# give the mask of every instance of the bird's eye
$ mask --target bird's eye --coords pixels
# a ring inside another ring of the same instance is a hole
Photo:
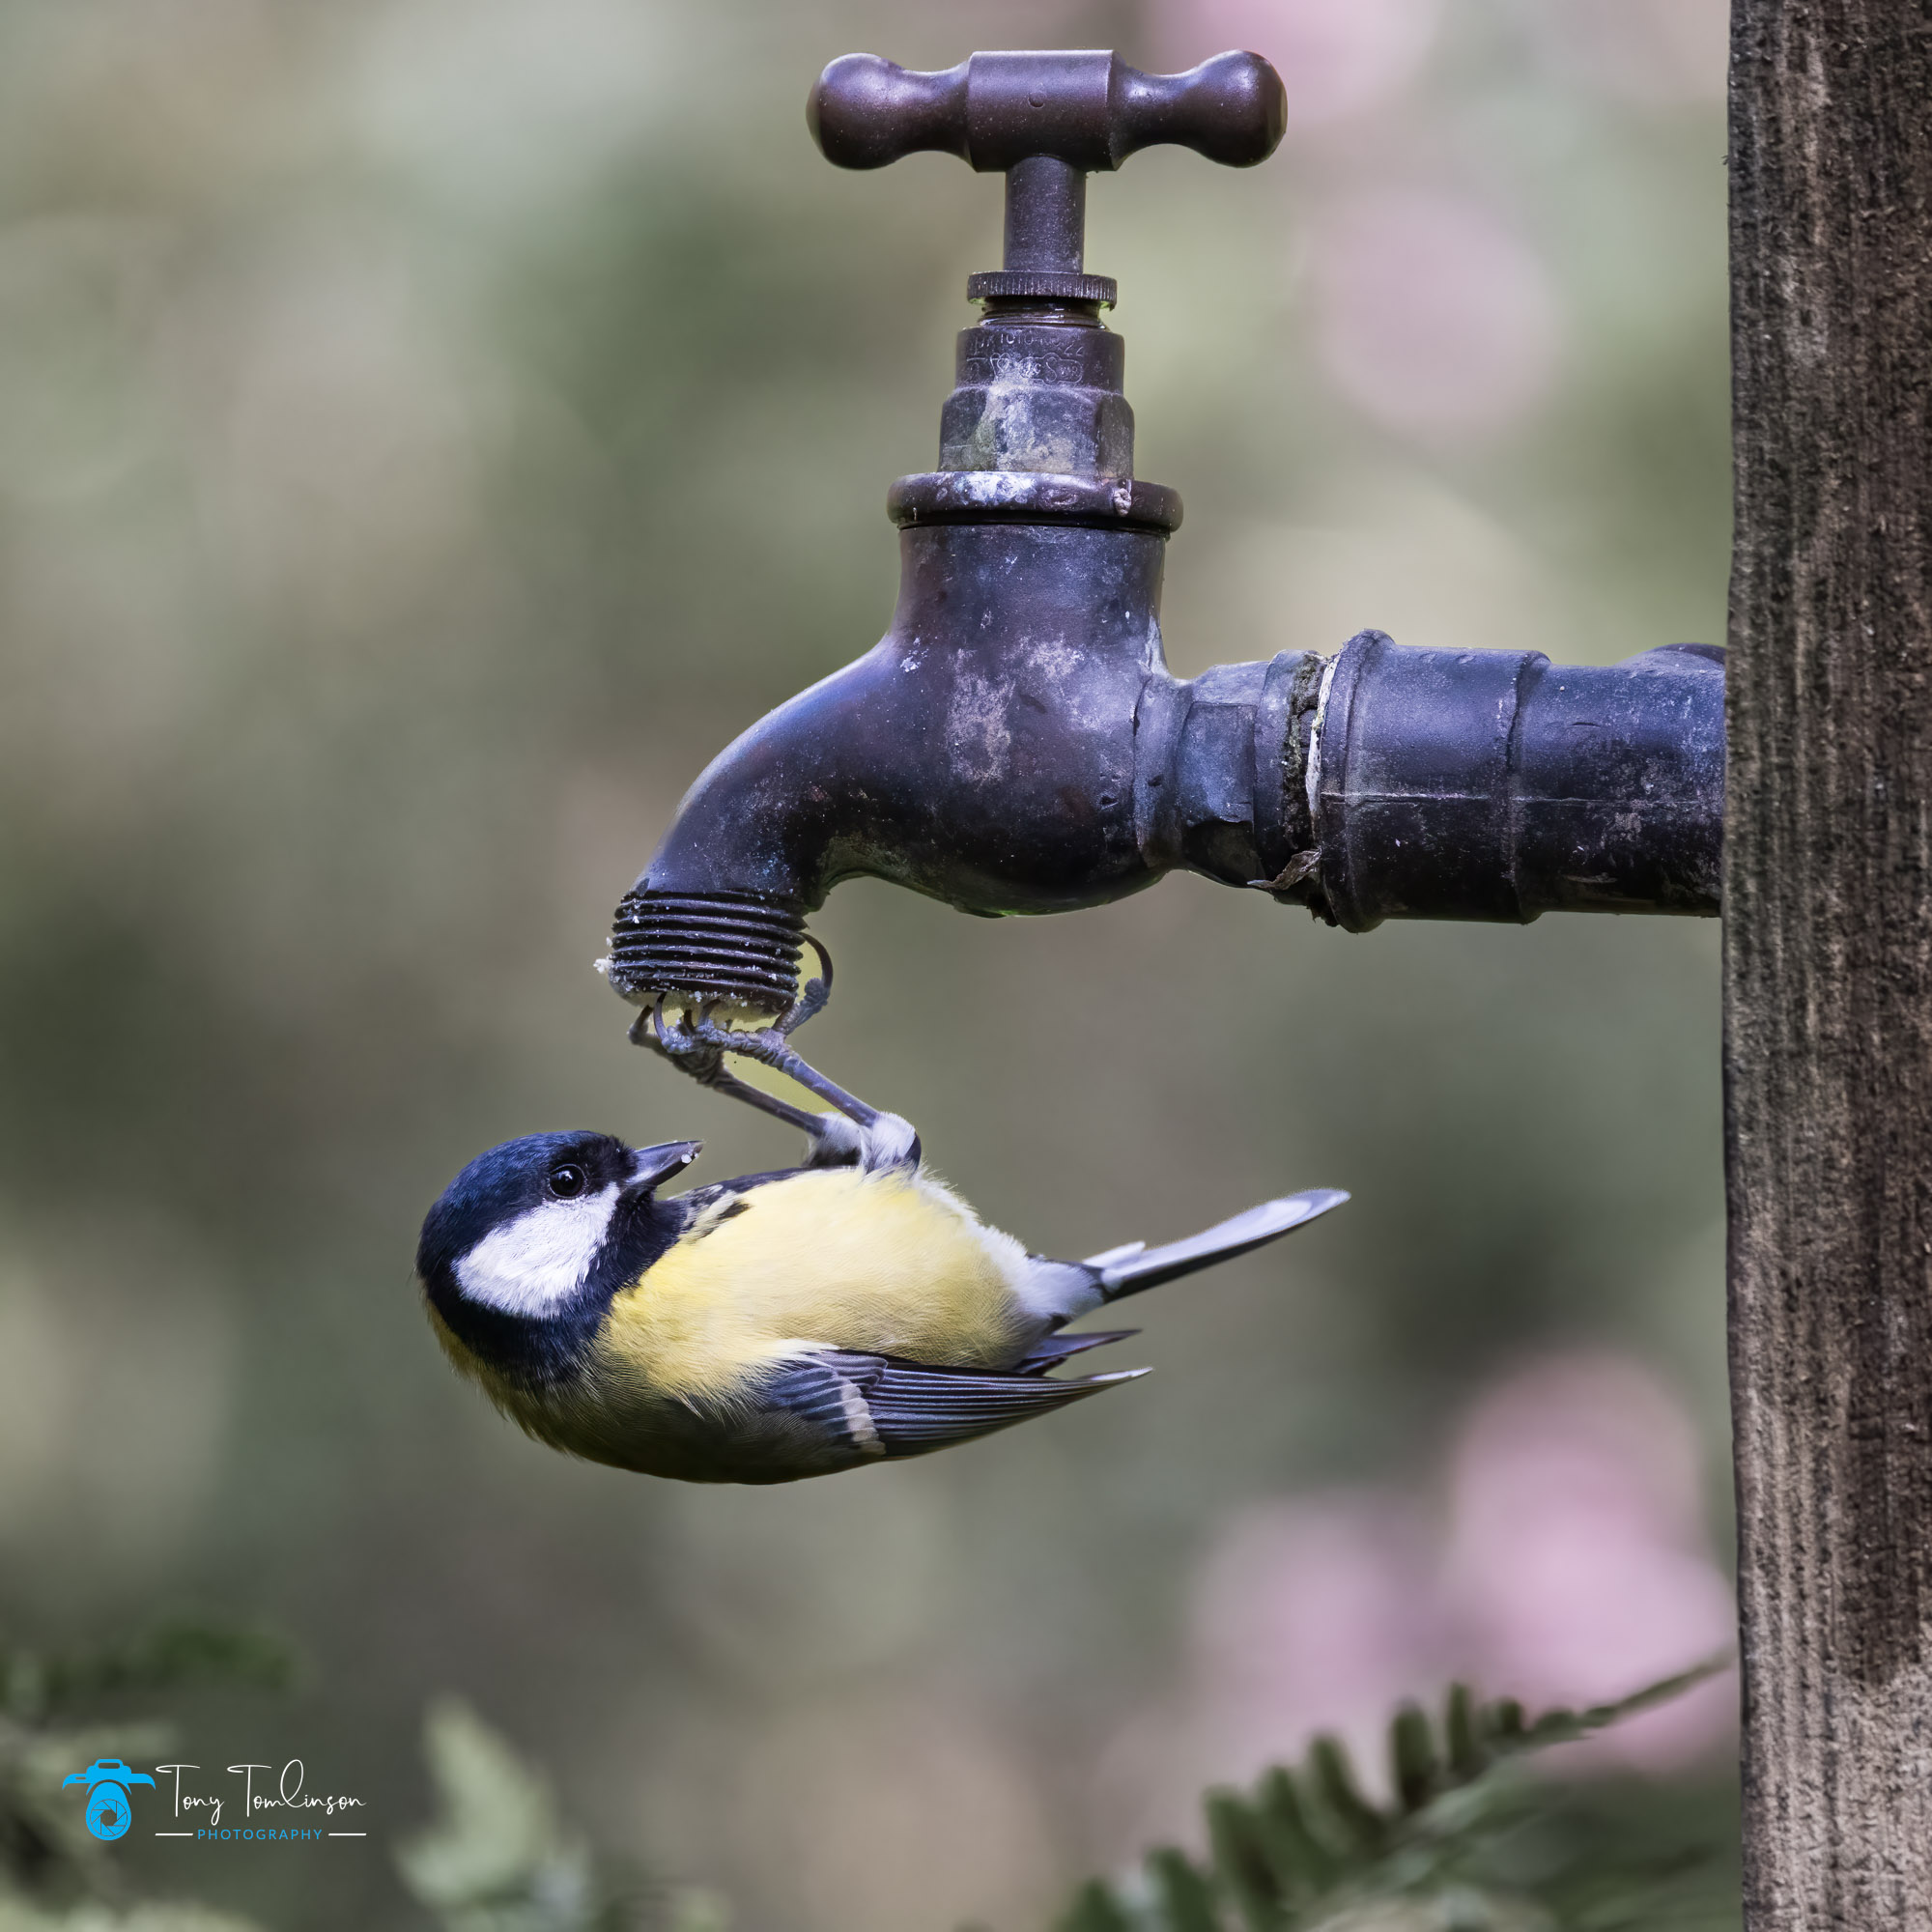
[[[566,1199],[581,1196],[586,1185],[587,1178],[582,1167],[574,1163],[563,1163],[552,1169],[549,1178],[549,1187],[554,1196]]]

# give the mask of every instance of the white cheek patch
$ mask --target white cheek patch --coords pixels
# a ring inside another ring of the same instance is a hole
[[[592,1197],[546,1202],[491,1232],[454,1265],[458,1285],[469,1299],[512,1315],[541,1318],[568,1302],[582,1288],[603,1243],[620,1189],[614,1183]]]

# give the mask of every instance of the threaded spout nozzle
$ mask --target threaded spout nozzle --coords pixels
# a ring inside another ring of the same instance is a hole
[[[773,1017],[788,1009],[796,995],[805,913],[792,901],[753,894],[673,894],[636,889],[621,901],[614,914],[609,956],[600,964],[614,989],[634,1004],[650,1007],[662,998],[678,1005],[722,1004],[746,1016]]]

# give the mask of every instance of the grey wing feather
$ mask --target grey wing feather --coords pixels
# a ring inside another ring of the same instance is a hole
[[[1122,1330],[1056,1334],[1035,1345],[1012,1367],[1010,1373],[1017,1376],[1041,1376],[1077,1353],[1128,1339],[1138,1334],[1139,1330]]]
[[[827,1472],[883,1460],[889,1452],[847,1363],[813,1355],[788,1361],[758,1388],[756,1414],[740,1422],[737,1431],[755,1461],[771,1460],[783,1467],[783,1477]]]
[[[783,1403],[794,1414],[832,1431],[855,1448],[894,1458],[922,1454],[987,1435],[1058,1408],[1148,1372],[1131,1371],[1069,1381],[946,1369],[847,1351],[825,1350],[796,1363],[761,1392],[766,1403]]]
[[[846,1365],[849,1359],[816,1354],[788,1362],[759,1388],[759,1400],[766,1408],[780,1409],[858,1450],[883,1453],[862,1393]]]
[[[1347,1192],[1331,1189],[1312,1189],[1252,1208],[1188,1238],[1150,1249],[1136,1246],[1114,1250],[1088,1264],[1095,1267],[1104,1298],[1110,1300],[1152,1287],[1267,1243],[1349,1200]]]
[[[889,1455],[897,1457],[924,1453],[1005,1429],[1148,1373],[1140,1369],[1070,1381],[1030,1378],[973,1375],[891,1366],[866,1390],[866,1401]]]

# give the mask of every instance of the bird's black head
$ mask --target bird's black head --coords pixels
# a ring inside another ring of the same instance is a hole
[[[566,1372],[615,1293],[630,1283],[675,1240],[684,1217],[674,1206],[657,1204],[654,1190],[696,1159],[700,1144],[681,1141],[636,1151],[605,1133],[568,1132],[532,1135],[497,1146],[469,1163],[444,1192],[425,1219],[417,1251],[416,1273],[434,1308],[457,1338],[494,1369],[539,1378]]]

